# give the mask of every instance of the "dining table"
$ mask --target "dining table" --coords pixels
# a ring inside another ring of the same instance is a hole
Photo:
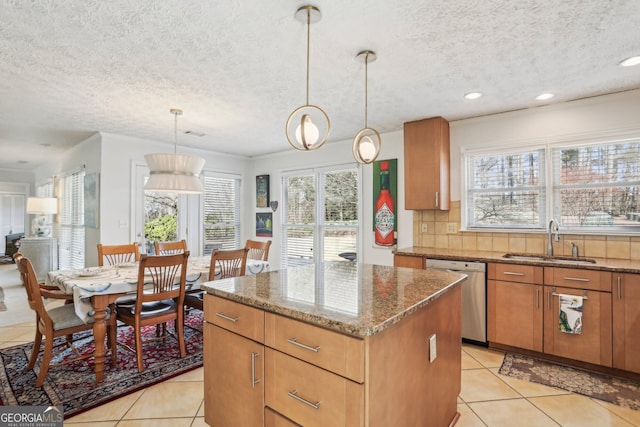
[[[47,284],[56,286],[67,294],[73,295],[75,313],[85,322],[93,321],[93,331],[95,344],[94,359],[96,382],[102,382],[104,378],[105,344],[107,311],[108,307],[118,299],[129,294],[135,294],[137,290],[139,263],[130,262],[114,265],[49,271],[45,280]],[[187,269],[186,290],[198,290],[201,284],[209,280],[210,256],[197,256],[188,258]],[[246,274],[257,274],[270,271],[270,265],[268,261],[247,259]]]

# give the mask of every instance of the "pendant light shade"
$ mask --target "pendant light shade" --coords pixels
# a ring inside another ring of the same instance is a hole
[[[285,132],[288,141],[295,149],[303,151],[313,150],[321,147],[326,141],[329,135],[330,129],[330,121],[328,116],[320,107],[309,104],[309,73],[310,51],[310,24],[317,22],[321,19],[321,14],[318,8],[314,6],[302,6],[296,11],[295,18],[307,24],[307,47],[306,70],[306,104],[294,110],[287,119]]]
[[[352,147],[353,156],[358,163],[365,164],[369,164],[376,160],[380,152],[381,146],[381,136],[377,130],[368,127],[368,63],[376,60],[377,58],[374,52],[366,50],[359,53],[356,58],[365,63],[365,127],[358,132],[354,139]]]
[[[201,158],[193,156],[177,154],[177,116],[182,114],[182,111],[178,109],[171,109],[170,112],[175,115],[174,124],[174,153],[158,153],[145,155],[145,160],[150,170],[150,177],[144,187],[145,191],[177,193],[196,194],[203,193],[204,189],[200,178],[200,174],[205,164],[205,160]]]

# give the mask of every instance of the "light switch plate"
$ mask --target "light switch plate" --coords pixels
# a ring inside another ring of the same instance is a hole
[[[436,341],[436,336],[434,333],[429,339],[429,359],[430,363],[433,363],[437,356]]]
[[[428,231],[428,224],[426,223],[422,223],[421,226],[421,232],[423,233],[427,233]]]

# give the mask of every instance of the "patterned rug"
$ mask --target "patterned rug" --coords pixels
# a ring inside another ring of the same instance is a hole
[[[525,356],[507,353],[498,373],[516,378],[562,389],[636,410],[640,410],[640,383],[618,378],[603,374],[586,371],[557,364]]]
[[[105,362],[104,381],[97,385],[95,381],[93,358],[50,368],[42,388],[35,387],[41,354],[34,370],[24,371],[32,348],[32,343],[1,349],[0,356],[2,363],[0,367],[0,404],[7,406],[40,406],[63,405],[65,419],[72,416],[125,395],[197,368],[203,365],[203,337],[201,333],[185,326],[185,334],[186,358],[180,359],[176,341],[169,336],[164,344],[161,340],[143,344],[145,370],[138,374],[135,354],[119,346],[116,365],[112,364],[109,352]],[[124,342],[135,348],[133,332],[133,328],[123,326],[118,328],[118,342]],[[90,331],[81,333],[86,335],[74,344],[84,353],[93,351],[93,340]],[[202,328],[203,313],[198,310],[193,310],[185,319],[185,324]],[[71,349],[63,351],[58,347],[58,355],[54,359],[53,363],[71,355]],[[148,337],[155,335],[155,326],[143,327],[143,333]],[[167,329],[172,330],[174,325],[170,324]]]

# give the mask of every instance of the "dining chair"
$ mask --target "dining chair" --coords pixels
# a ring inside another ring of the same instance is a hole
[[[41,290],[42,297],[47,298],[64,300],[64,304],[73,304],[73,295],[64,293],[58,286],[52,285],[47,285],[44,283],[38,283]],[[20,252],[13,254],[14,263],[18,266],[20,259],[24,258]]]
[[[180,358],[185,357],[186,353],[184,339],[184,305],[185,289],[189,251],[180,254],[161,256],[153,256],[141,255],[138,273],[137,290],[135,301],[116,305],[117,320],[134,328],[135,338],[135,349],[125,344],[120,344],[128,350],[136,353],[138,370],[141,373],[144,369],[142,343],[160,339],[164,340],[169,335],[176,339],[178,343]],[[143,341],[142,328],[150,325],[156,325],[156,335]],[[168,331],[165,324],[174,320],[174,333]]]
[[[208,281],[233,277],[244,276],[246,272],[246,265],[249,248],[236,249],[238,250],[222,250],[216,249],[212,251]],[[204,290],[199,290],[189,293],[185,297],[185,306],[203,310],[203,304]]]
[[[184,240],[179,241],[161,242],[158,241],[154,242],[155,252],[156,255],[172,255],[182,253],[187,251],[187,247],[186,240],[182,239]]]
[[[268,261],[269,250],[272,242],[271,240],[265,241],[259,241],[248,239],[244,247],[249,249],[248,256],[249,259],[254,259],[259,260]]]
[[[92,357],[94,352],[82,354],[73,345],[72,334],[83,331],[91,331],[93,327],[93,318],[86,323],[76,315],[74,306],[70,304],[63,305],[49,309],[46,308],[42,300],[43,294],[38,282],[32,265],[29,259],[22,256],[17,263],[21,278],[26,288],[29,305],[36,313],[36,330],[33,349],[26,369],[33,369],[39,353],[43,335],[45,339],[45,346],[38,376],[36,382],[36,387],[41,387],[50,367],[62,365]],[[116,337],[115,316],[111,313],[107,313],[107,339],[110,349],[113,363],[116,359]],[[78,356],[52,365],[53,348],[65,344]],[[54,346],[54,339],[65,336],[65,342]]]
[[[134,242],[130,244],[118,245],[109,245],[97,244],[98,256],[98,266],[111,265],[116,265],[124,263],[129,263],[138,262],[140,259],[140,253],[138,244]]]

